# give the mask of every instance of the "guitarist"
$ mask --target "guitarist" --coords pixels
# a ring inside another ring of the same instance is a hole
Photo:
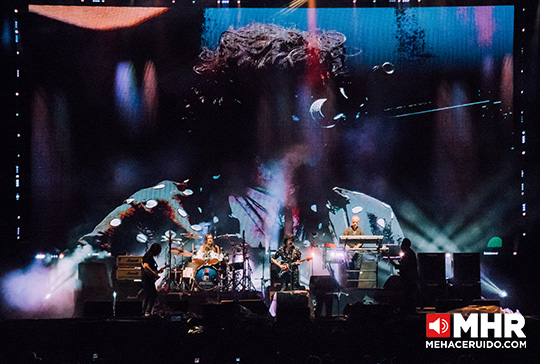
[[[143,296],[142,309],[144,316],[150,316],[152,312],[157,295],[155,283],[163,269],[158,270],[156,260],[153,258],[158,256],[161,252],[161,247],[158,243],[154,243],[144,255],[142,263],[142,282]]]
[[[301,250],[293,245],[295,238],[294,234],[286,234],[283,241],[283,245],[279,247],[275,254],[271,259],[272,263],[278,266],[281,270],[279,274],[281,274],[281,291],[298,289],[300,285],[299,278],[299,271],[298,267],[301,261]],[[276,260],[280,258],[282,259],[280,261]]]
[[[400,261],[397,263],[388,255],[389,261],[393,266],[399,270],[400,283],[400,287],[403,291],[404,295],[404,300],[402,303],[402,309],[404,314],[415,314],[419,290],[419,277],[416,253],[411,248],[411,242],[408,238],[404,238],[401,243]]]

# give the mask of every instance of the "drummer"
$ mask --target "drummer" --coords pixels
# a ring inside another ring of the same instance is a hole
[[[214,264],[218,262],[220,255],[220,251],[219,246],[216,245],[212,234],[207,233],[204,238],[203,245],[199,247],[199,248],[195,257],[197,259],[203,260],[208,262],[209,261]]]

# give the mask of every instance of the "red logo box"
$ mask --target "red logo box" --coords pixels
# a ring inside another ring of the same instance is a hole
[[[450,328],[451,320],[451,314],[427,314],[426,319],[426,337],[431,338],[449,338],[451,333],[451,326]]]

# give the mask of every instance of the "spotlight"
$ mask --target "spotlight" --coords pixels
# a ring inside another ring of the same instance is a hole
[[[499,294],[500,297],[503,298],[508,296],[506,295],[508,295],[506,291],[501,291]]]

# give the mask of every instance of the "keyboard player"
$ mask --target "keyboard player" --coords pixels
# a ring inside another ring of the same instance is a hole
[[[351,226],[347,227],[344,232],[343,235],[350,236],[364,235],[364,233],[363,229],[359,227],[359,221],[360,219],[358,215],[353,215],[351,220],[352,220]]]
[[[355,249],[360,248],[362,244],[352,246],[346,245],[345,248],[348,252],[348,269],[353,270],[358,270],[361,268],[362,260],[362,255],[357,252],[348,249]],[[359,223],[360,219],[358,215],[353,215],[351,219],[351,225],[345,229],[343,235],[348,236],[360,236],[364,235],[364,230],[359,227]]]

